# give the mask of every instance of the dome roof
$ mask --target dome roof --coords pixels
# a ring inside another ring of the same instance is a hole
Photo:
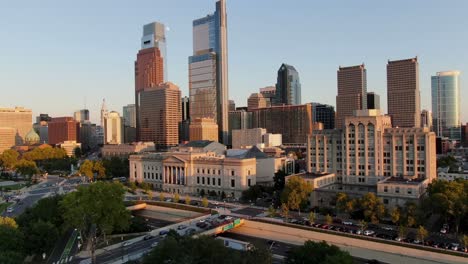
[[[36,144],[40,142],[40,136],[36,133],[34,129],[32,129],[26,134],[25,139],[25,143],[29,145],[31,145]]]

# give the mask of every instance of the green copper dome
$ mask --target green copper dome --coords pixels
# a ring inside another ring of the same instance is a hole
[[[36,144],[40,142],[40,136],[36,133],[34,129],[32,129],[26,134],[25,139],[25,143],[28,145],[32,145]]]

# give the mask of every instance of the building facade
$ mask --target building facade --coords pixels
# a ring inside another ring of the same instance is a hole
[[[155,146],[154,142],[134,142],[136,143],[126,144],[107,144],[105,145],[101,148],[102,156],[106,158],[114,157],[125,158],[129,158],[130,154],[135,154],[143,152],[150,152],[155,151]]]
[[[438,72],[435,76],[431,76],[432,104],[433,122],[434,130],[439,137],[446,137],[452,140],[461,141],[461,115],[460,106],[461,102],[460,89],[459,71],[446,71],[444,72]]]
[[[267,101],[267,107],[271,107],[274,103],[276,95],[276,87],[274,86],[269,86],[261,88],[260,87],[259,91]]]
[[[280,67],[277,74],[277,79],[275,97],[275,105],[301,105],[301,86],[298,72],[293,66],[283,63]]]
[[[218,126],[219,132],[219,139],[226,144],[228,140],[228,65],[227,42],[227,25],[226,0],[220,0],[216,2],[216,11],[212,14],[206,16],[193,21],[193,56],[189,56],[189,82],[191,118],[211,118],[215,120]]]
[[[343,67],[340,66],[337,72],[337,88],[338,92],[336,98],[336,111],[335,128],[341,129],[343,126],[344,119],[349,116],[353,116],[353,111],[366,109],[367,105],[367,79],[365,66],[363,63],[362,65]]]
[[[0,127],[0,155],[4,151],[8,149],[10,149],[16,145],[15,139],[16,131],[14,128],[8,127]]]
[[[388,115],[390,115],[392,119],[392,123],[394,127],[420,127],[420,101],[419,78],[419,66],[417,57],[413,58],[394,61],[388,61],[387,68],[387,99]]]
[[[135,104],[129,104],[125,106],[123,106],[123,116],[124,126],[128,127],[132,127],[136,128],[136,109]]]
[[[432,112],[424,109],[424,110],[421,111],[421,127],[427,127],[431,130],[429,131],[434,131],[433,128],[433,119]]]
[[[216,122],[212,119],[208,118],[196,118],[191,121],[191,122],[189,126],[189,135],[190,141],[207,140],[212,141],[216,141],[216,143],[219,139],[218,136],[219,135],[218,131],[218,126]]]
[[[373,92],[368,92],[367,95],[367,109],[380,109],[380,96],[377,94]]]
[[[105,119],[104,134],[104,144],[121,144],[123,141],[123,134],[122,132],[123,128],[122,119],[119,114],[118,112],[112,111],[106,116],[108,117]]]
[[[277,147],[282,145],[282,134],[277,134],[267,133],[267,130],[263,128],[254,128],[250,129],[241,129],[232,131],[232,148],[234,149],[249,148],[255,146],[262,148],[267,147]]]
[[[335,111],[333,106],[324,104],[316,103],[312,103],[313,123],[318,123],[319,122],[323,124],[324,129],[334,129],[335,127]]]
[[[24,142],[24,138],[29,131],[31,130],[32,126],[32,112],[30,109],[26,109],[22,107],[17,107],[13,108],[0,108],[0,127],[7,127],[15,129],[15,145],[22,145]]]
[[[178,126],[181,119],[181,93],[178,87],[174,83],[167,82],[154,87],[148,88],[138,93],[138,98],[140,111],[138,111],[140,123],[139,132],[138,132],[142,141],[149,142],[155,142],[157,147],[165,148],[177,145],[179,141]]]
[[[80,133],[80,123],[76,121],[73,117],[58,117],[52,118],[48,125],[48,136],[49,144],[54,145],[68,141],[81,142],[79,137]]]
[[[267,101],[263,96],[261,93],[253,93],[249,96],[248,101],[248,111],[250,111],[254,109],[263,108],[267,107]]]
[[[89,116],[89,110],[87,109],[80,109],[82,110],[75,111],[74,114],[74,119],[79,122],[89,121],[90,117]]]

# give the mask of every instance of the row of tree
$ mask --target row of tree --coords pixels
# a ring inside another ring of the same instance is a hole
[[[129,173],[129,164],[128,159],[121,159],[117,157],[111,157],[113,158],[98,160],[99,161],[86,160],[81,164],[79,170],[80,174],[87,176],[90,180],[94,180],[94,176],[96,173],[97,179],[106,179],[116,177],[128,177]]]

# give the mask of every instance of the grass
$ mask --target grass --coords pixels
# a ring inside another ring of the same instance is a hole
[[[8,203],[1,203],[0,206],[0,213],[4,213],[2,212],[12,204],[11,202],[6,202]]]

